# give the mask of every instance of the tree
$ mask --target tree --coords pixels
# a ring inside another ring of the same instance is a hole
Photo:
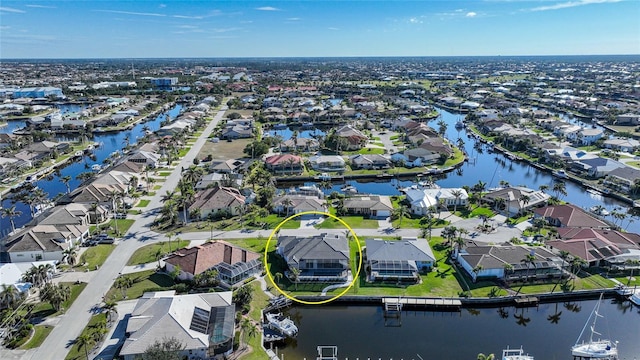
[[[123,300],[124,299],[125,299],[127,295],[127,289],[133,285],[133,281],[134,280],[129,277],[125,276],[121,276],[115,281],[114,286],[115,287],[121,290]]]
[[[399,223],[398,227],[400,228],[402,225],[403,218],[409,213],[409,208],[405,205],[401,205],[397,208],[393,209],[392,216],[398,219],[399,219]]]
[[[520,198],[519,196],[519,201],[521,204],[521,213],[524,214],[526,206],[530,201],[530,196],[529,196],[525,194],[521,194]]]
[[[71,176],[67,175],[59,179],[61,179],[61,180],[65,185],[67,189],[67,193],[70,193],[71,191],[69,183],[71,180],[72,179]]]
[[[107,321],[110,322],[112,321],[112,316],[114,312],[115,312],[117,307],[117,303],[113,301],[106,301],[102,307],[102,309],[106,311],[107,313]]]
[[[76,247],[68,247],[70,248],[64,250],[63,252],[63,256],[68,264],[72,266],[75,265],[76,261],[77,249]]]
[[[68,299],[71,294],[71,290],[69,286],[64,284],[60,283],[56,285],[50,283],[46,283],[40,292],[40,298],[42,301],[49,302],[55,311],[60,311],[62,303]]]
[[[493,360],[495,359],[495,355],[493,353],[486,355],[483,353],[479,353],[477,356],[477,360]]]
[[[630,259],[625,262],[625,266],[629,266],[631,267],[631,271],[627,281],[627,286],[629,286],[632,278],[633,278],[633,274],[634,268],[640,266],[640,261],[635,259]]]
[[[560,195],[565,196],[568,194],[566,190],[566,185],[564,181],[555,181],[552,188],[556,196],[556,200],[560,198]]]
[[[297,291],[297,288],[299,277],[301,273],[301,272],[298,268],[294,267],[293,266],[290,270],[293,277],[293,280],[295,284],[295,288]]]
[[[0,293],[0,309],[8,308],[13,309],[18,303],[22,299],[22,295],[18,289],[15,286],[11,285],[2,284],[2,290]]]
[[[182,360],[181,352],[185,349],[185,345],[181,341],[174,337],[164,338],[161,340],[163,341],[157,340],[153,344],[146,348],[142,356],[142,360]]]
[[[21,211],[17,210],[15,205],[11,206],[12,207],[2,209],[2,213],[1,218],[9,217],[10,224],[11,226],[12,232],[15,232],[15,224],[14,219],[15,217],[19,217],[23,213]]]
[[[457,189],[455,189],[451,191],[451,194],[455,197],[454,210],[454,214],[456,213],[457,209],[458,200],[462,197],[463,194],[461,190]]]
[[[244,148],[243,152],[249,156],[253,159],[255,158],[259,158],[264,155],[268,153],[269,149],[269,145],[262,141],[257,140],[250,143]]]
[[[277,272],[274,274],[274,278],[277,284],[280,285],[280,280],[282,279],[283,275],[281,272]]]
[[[529,269],[530,269],[529,265],[533,265],[535,268],[536,264],[535,266],[536,257],[535,254],[531,253],[526,255],[525,256],[521,261],[522,263],[526,265],[527,269],[526,278],[527,282],[529,278]]]
[[[76,338],[75,343],[80,349],[84,348],[86,359],[89,360],[89,354],[88,352],[90,347],[92,347],[94,343],[94,341],[93,337],[89,334],[85,332],[84,331],[81,335]]]
[[[293,202],[290,198],[286,197],[288,198],[283,199],[281,203],[285,207],[286,211],[286,217],[289,217],[290,208],[293,204]]]

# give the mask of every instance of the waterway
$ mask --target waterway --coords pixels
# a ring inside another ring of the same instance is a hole
[[[170,119],[175,119],[180,113],[183,106],[179,104],[165,112],[160,114],[152,120],[142,123],[138,123],[131,129],[113,133],[106,133],[96,134],[88,140],[102,145],[93,151],[93,159],[87,156],[83,157],[81,161],[69,163],[68,165],[47,177],[41,179],[33,184],[42,189],[47,193],[49,198],[53,198],[60,193],[65,193],[67,189],[61,178],[68,175],[72,178],[68,185],[72,191],[80,185],[80,181],[76,179],[77,175],[83,172],[91,171],[91,165],[96,164],[103,165],[103,161],[116,151],[120,151],[124,148],[126,143],[125,139],[128,137],[130,145],[136,143],[138,139],[145,135],[143,128],[147,127],[152,131],[157,131],[160,127],[162,122],[166,120],[165,114],[169,115]],[[29,206],[21,202],[16,202],[16,209],[22,212],[21,216],[14,218],[16,228],[23,226],[31,220],[31,216]],[[11,230],[9,219],[6,217],[0,219],[0,238]],[[16,128],[24,127],[24,121],[9,121],[9,127]],[[2,207],[5,208],[13,205],[10,198],[6,198],[2,200]],[[67,112],[66,108],[60,110]]]
[[[344,306],[338,305],[293,307],[286,312],[300,328],[298,336],[279,348],[279,354],[284,355],[284,359],[315,359],[317,345],[337,345],[339,359],[362,359],[429,360],[433,359],[466,360],[476,359],[478,353],[495,353],[497,360],[506,347],[517,348],[521,346],[537,360],[571,360],[570,349],[575,343],[597,300],[570,303],[542,304],[536,308],[500,308],[464,309],[460,312],[403,311],[400,324],[397,320],[384,320],[382,306]],[[604,299],[599,311],[604,317],[598,319],[596,329],[602,336],[619,342],[619,359],[640,359],[640,309],[629,302],[621,302],[615,299]]]

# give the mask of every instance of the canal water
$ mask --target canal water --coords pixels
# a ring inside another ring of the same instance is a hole
[[[165,112],[160,114],[152,120],[142,123],[136,124],[132,129],[113,133],[102,133],[96,134],[88,140],[93,143],[98,143],[102,145],[93,151],[95,161],[86,155],[82,160],[76,162],[70,163],[59,171],[34,183],[34,185],[42,189],[47,193],[49,198],[53,198],[60,193],[66,193],[67,189],[61,178],[68,175],[72,178],[69,184],[72,191],[80,185],[80,181],[76,179],[77,175],[83,172],[91,171],[91,166],[94,164],[104,165],[103,161],[117,151],[121,151],[125,146],[127,136],[130,144],[136,143],[138,139],[145,135],[143,128],[148,127],[151,131],[155,131],[159,129],[162,122],[166,119],[165,114],[168,114],[171,119],[175,119],[180,113],[182,109],[182,105],[178,104]],[[16,209],[22,212],[21,216],[14,218],[16,228],[21,227],[31,220],[31,215],[28,205],[21,202],[16,202]],[[0,218],[0,238],[10,231],[10,223],[8,217]],[[10,121],[9,126],[16,128],[20,128],[24,126],[24,121]],[[2,198],[2,207],[5,208],[12,206],[11,198]],[[64,112],[69,109],[64,108],[60,110]],[[77,111],[81,108],[73,108]]]
[[[382,306],[311,306],[293,307],[286,312],[299,327],[298,337],[279,346],[278,353],[284,355],[284,360],[315,359],[317,345],[337,345],[339,359],[347,359],[441,360],[475,360],[478,353],[494,353],[498,360],[504,348],[520,348],[520,346],[537,360],[571,360],[570,349],[575,343],[597,300],[569,303],[543,304],[536,308],[497,308],[464,309],[460,312],[404,311],[400,320],[384,320]],[[615,299],[604,299],[599,312],[605,317],[597,319],[596,330],[605,338],[619,341],[619,359],[640,359],[640,309],[629,302],[621,302]]]

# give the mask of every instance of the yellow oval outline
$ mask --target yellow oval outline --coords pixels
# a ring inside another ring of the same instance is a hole
[[[282,221],[272,232],[265,245],[264,256],[265,271],[272,284],[280,294],[293,301],[308,305],[319,305],[328,303],[337,299],[344,295],[345,293],[351,289],[359,277],[362,266],[362,251],[360,242],[356,234],[351,227],[342,220],[334,215],[326,212],[316,211],[304,211],[290,216]],[[273,237],[286,222],[301,215],[322,215],[327,216],[336,220],[346,227],[353,236],[357,244],[359,257],[357,270],[350,284],[340,293],[331,298],[316,302],[301,300],[288,294],[279,287],[274,280],[270,272],[267,256],[269,245]]]

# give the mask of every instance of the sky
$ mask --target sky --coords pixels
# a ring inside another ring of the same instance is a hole
[[[25,58],[149,58],[300,57],[385,56],[472,56],[640,54],[640,0],[415,0],[411,1],[317,0],[294,1],[216,0],[143,0],[131,1],[105,0],[59,1],[1,0],[0,5],[0,59]]]

